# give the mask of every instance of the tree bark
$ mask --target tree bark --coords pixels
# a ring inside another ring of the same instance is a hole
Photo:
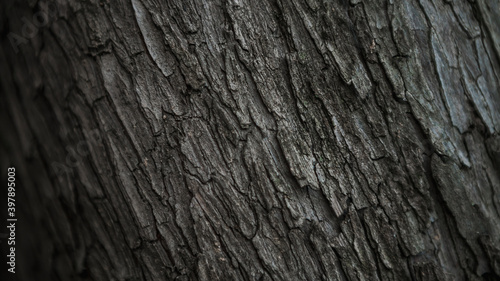
[[[17,169],[20,249],[16,276],[22,280],[500,280],[500,28],[499,0],[454,1],[268,0],[163,1],[147,0],[103,1],[8,1],[0,3],[2,42],[0,52],[1,86],[2,176],[10,165]]]

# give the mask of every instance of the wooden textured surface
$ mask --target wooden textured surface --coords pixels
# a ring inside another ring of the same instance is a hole
[[[387,0],[374,1],[304,0],[208,0],[24,1],[3,0],[0,5],[2,43],[0,51],[1,91],[1,168],[16,165],[22,185],[19,201],[23,210],[19,233],[24,252],[19,261],[19,280],[464,280],[498,280],[500,276],[500,22],[499,1]],[[22,35],[27,22],[39,11],[46,11],[50,21],[17,46],[17,53],[8,38],[11,33]]]

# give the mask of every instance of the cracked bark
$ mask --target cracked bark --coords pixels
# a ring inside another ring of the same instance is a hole
[[[22,185],[18,189],[22,214],[19,232],[23,247],[18,276],[23,280],[491,280],[500,279],[500,77],[500,19],[499,0],[322,1],[318,0],[224,1],[37,1],[3,1],[0,6],[2,42],[0,52],[1,83],[2,169],[14,163]],[[49,22],[15,52],[6,36],[11,32],[22,34],[26,19],[48,5],[52,7]]]

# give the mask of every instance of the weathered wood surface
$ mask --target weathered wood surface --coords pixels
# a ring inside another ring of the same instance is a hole
[[[405,1],[272,0],[158,1],[153,0],[99,1],[4,1],[0,3],[2,42],[0,52],[1,86],[2,168],[14,162],[23,183],[22,204],[24,211],[21,232],[26,253],[19,261],[19,277],[25,280],[460,280],[498,280],[500,276],[500,65],[500,13],[498,0],[454,1],[409,0]],[[6,36],[12,32],[24,37],[22,29],[37,11],[48,11],[50,21],[14,49]]]

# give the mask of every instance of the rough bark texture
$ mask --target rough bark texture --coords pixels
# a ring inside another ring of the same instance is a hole
[[[14,163],[19,175],[19,208],[24,208],[19,231],[26,253],[19,260],[18,277],[25,280],[453,280],[497,280],[500,275],[500,60],[499,1],[431,0],[380,1],[298,0],[207,0],[165,1],[149,0],[65,1],[47,2],[1,1],[1,68],[2,178],[7,166]],[[50,6],[50,21],[15,50],[6,36],[12,32],[21,35],[27,17]]]

